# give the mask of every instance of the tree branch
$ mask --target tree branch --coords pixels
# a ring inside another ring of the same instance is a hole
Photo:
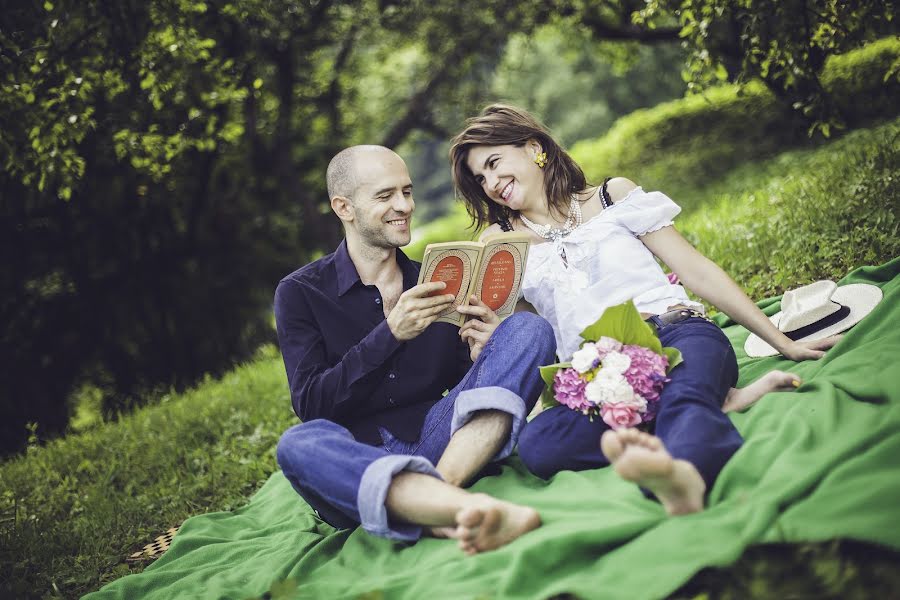
[[[445,57],[442,66],[436,71],[426,85],[411,97],[404,115],[393,125],[383,139],[381,145],[392,148],[398,145],[414,130],[422,124],[423,116],[429,112],[429,103],[434,94],[437,87],[450,78],[451,66],[458,65],[459,46],[450,57]]]
[[[668,28],[646,29],[633,25],[624,25],[620,27],[616,27],[596,17],[589,15],[583,15],[582,23],[589,28],[596,39],[609,40],[630,40],[648,43],[661,43],[679,40],[680,28]]]

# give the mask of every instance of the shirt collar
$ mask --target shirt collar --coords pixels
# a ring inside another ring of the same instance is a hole
[[[335,252],[334,257],[338,288],[338,295],[342,296],[354,286],[360,279],[358,272],[349,254],[345,238]],[[403,274],[404,290],[414,286],[418,278],[418,270],[415,263],[408,258],[401,250],[397,248],[396,259]]]

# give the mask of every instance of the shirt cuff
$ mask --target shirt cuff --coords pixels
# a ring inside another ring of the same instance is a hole
[[[386,358],[398,349],[402,343],[393,334],[388,325],[386,319],[375,327],[362,341],[361,346],[364,347],[364,351],[360,353],[360,359],[368,371],[380,367],[384,364]]]

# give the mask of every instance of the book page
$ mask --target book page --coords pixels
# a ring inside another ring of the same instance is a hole
[[[516,232],[505,232],[486,236],[483,240],[485,247],[475,277],[472,293],[493,310],[502,320],[513,313],[518,299],[530,243],[528,234]]]
[[[431,295],[451,294],[455,296],[453,303],[439,315],[436,322],[445,322],[461,326],[467,316],[457,312],[455,307],[467,303],[472,286],[473,275],[480,261],[483,244],[479,242],[460,241],[434,244],[429,244],[426,248],[421,265],[418,283],[437,281],[444,281],[448,285],[445,289]]]

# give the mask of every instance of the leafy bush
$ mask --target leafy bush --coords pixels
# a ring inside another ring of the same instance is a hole
[[[651,187],[664,189],[683,197],[745,162],[775,155],[789,148],[808,146],[820,142],[809,139],[805,124],[759,83],[751,83],[742,89],[735,85],[712,88],[702,95],[691,96],[635,112],[621,119],[600,139],[579,142],[572,147],[572,155],[582,166],[591,180],[598,181],[607,176],[624,176]],[[890,38],[873,43],[859,50],[831,58],[821,78],[850,125],[856,127],[896,116],[898,109],[896,99],[900,94],[900,40]]]

